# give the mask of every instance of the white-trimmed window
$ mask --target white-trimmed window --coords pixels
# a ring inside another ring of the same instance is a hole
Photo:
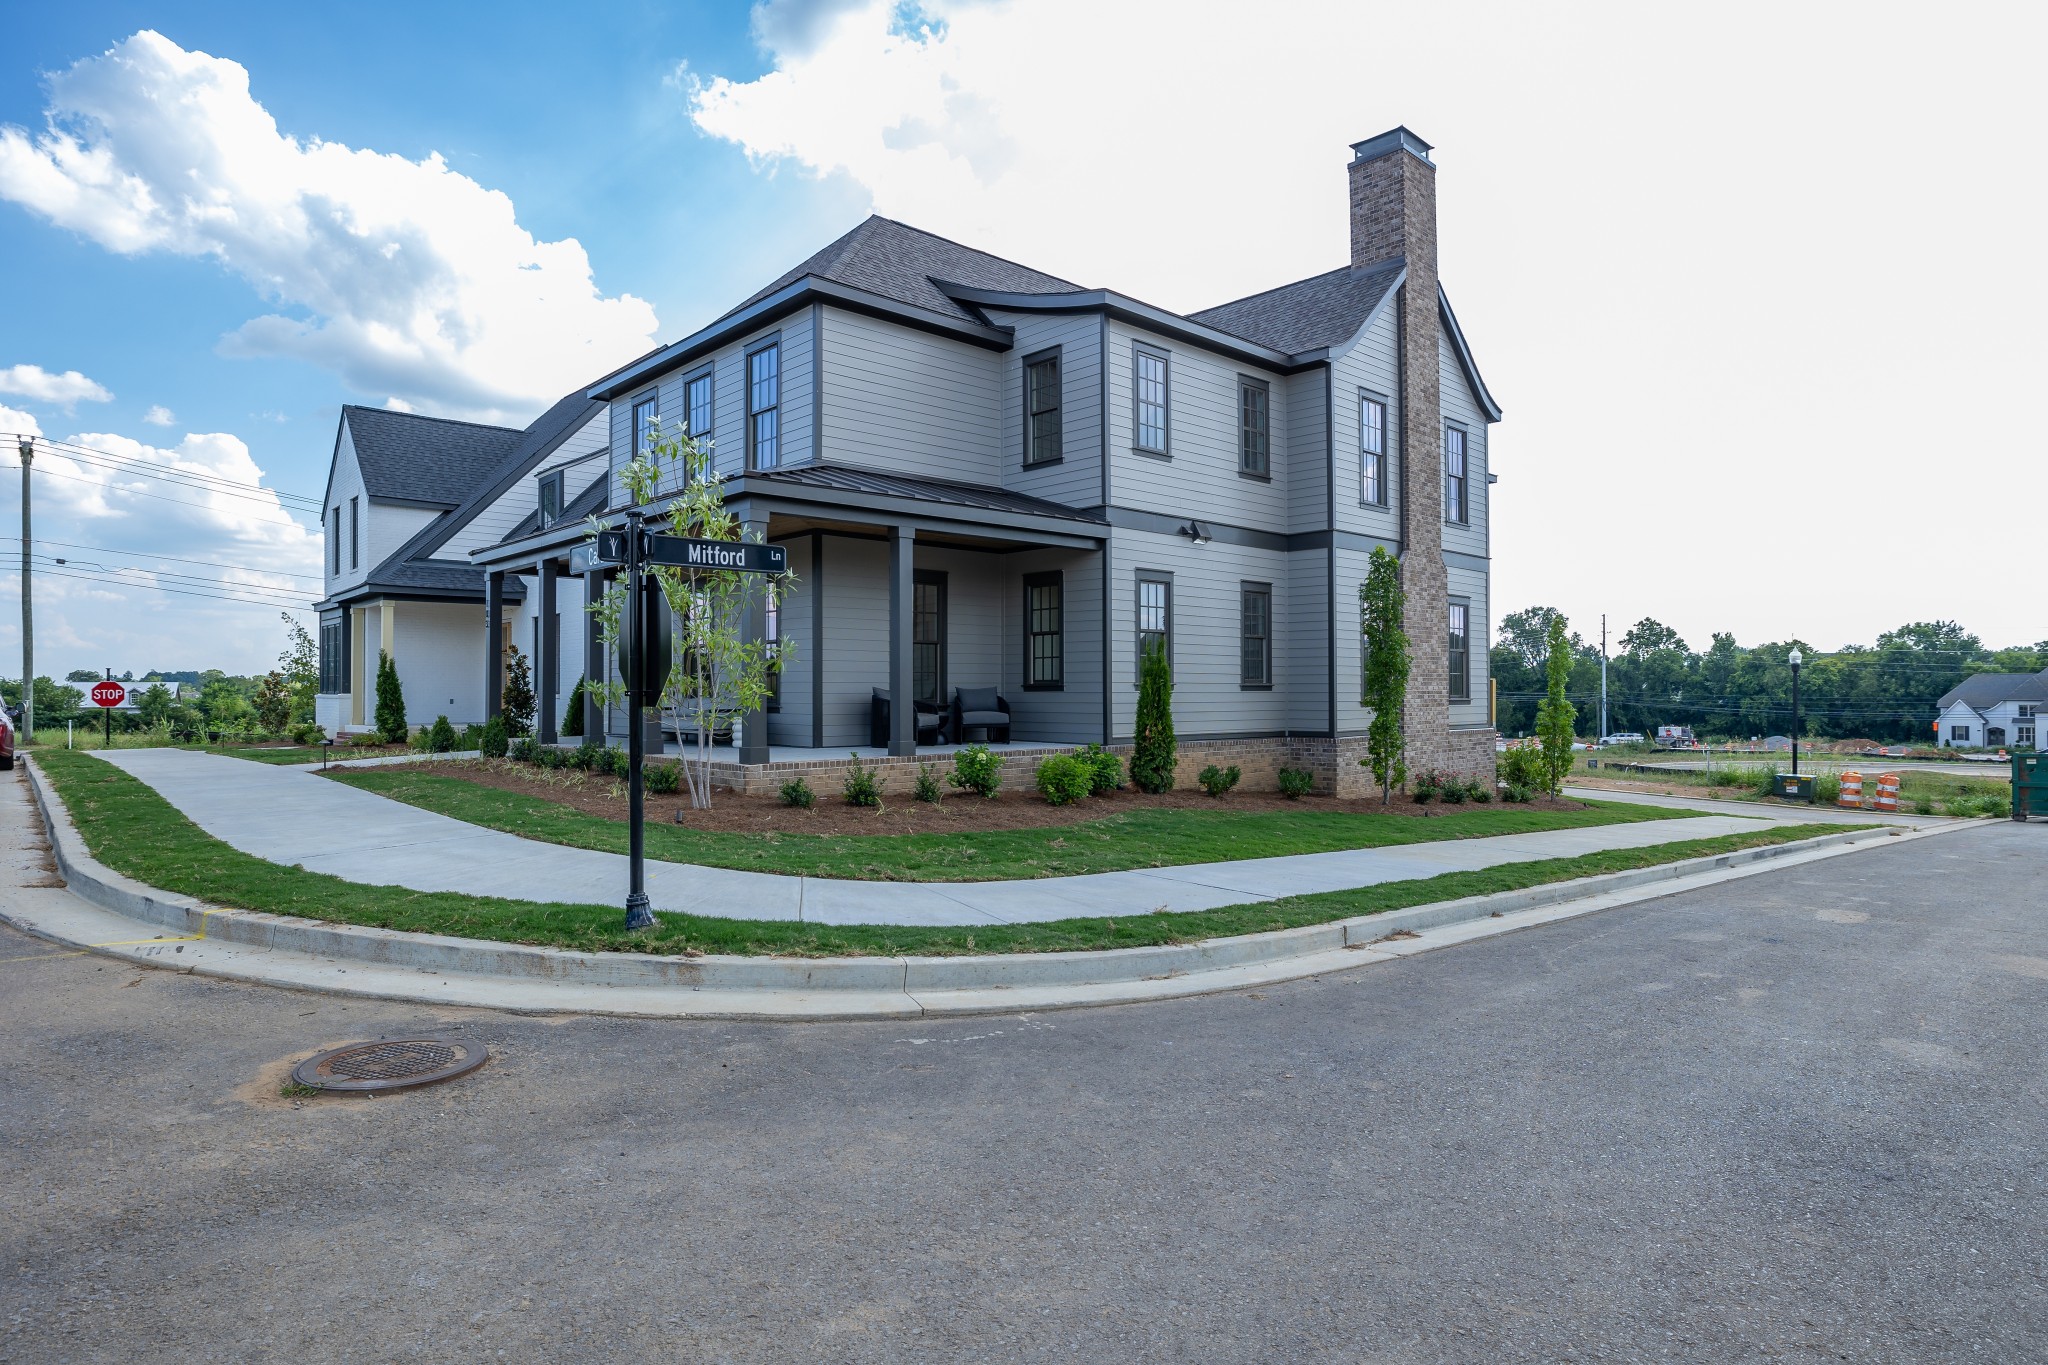
[[[1360,501],[1366,505],[1385,506],[1387,501],[1387,406],[1384,400],[1363,394],[1360,400]]]

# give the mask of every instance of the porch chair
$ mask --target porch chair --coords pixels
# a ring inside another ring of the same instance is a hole
[[[886,749],[890,741],[891,721],[891,693],[888,689],[872,688],[870,708],[870,747]],[[944,743],[945,719],[935,702],[913,701],[915,716],[915,744],[924,745]]]
[[[988,743],[1010,743],[1010,706],[995,687],[955,688],[951,710],[952,732],[956,743],[965,743],[969,729],[984,730]]]

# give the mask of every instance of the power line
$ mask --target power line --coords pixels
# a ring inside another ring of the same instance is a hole
[[[218,475],[192,470],[168,470],[152,463],[98,448],[44,436],[33,436],[40,448],[55,451],[68,457],[97,462],[108,462],[150,476],[203,481],[220,484],[234,490],[262,489],[262,485],[252,485]],[[316,496],[271,488],[262,490],[274,494],[281,500],[306,504],[317,511],[322,500]],[[18,441],[22,435],[17,433],[0,433],[0,440],[12,435]]]
[[[317,501],[254,485],[189,471],[165,469],[139,462],[104,459],[77,452],[57,449],[42,451],[70,460],[83,467],[108,473],[118,477],[153,479],[192,491],[264,502],[276,501],[280,506],[290,505],[301,511],[316,512],[320,509]]]
[[[44,470],[43,477],[52,477],[111,489],[128,496],[137,496],[189,506],[205,510],[219,510],[205,504],[129,488],[124,488],[106,481],[59,473],[51,470]],[[290,517],[279,518],[256,517],[260,520],[303,527],[301,523]],[[0,469],[13,469],[21,467],[14,463],[0,463]]]
[[[116,576],[125,573],[150,575],[154,578],[168,579],[177,584],[230,591],[251,599],[271,599],[282,605],[300,605],[304,602],[299,590],[152,569],[142,566],[114,566],[88,565],[47,556],[35,556],[38,562],[52,569],[97,569],[108,576],[97,581],[118,585],[145,587],[159,586],[153,582],[142,582]]]
[[[116,580],[113,586],[142,588],[173,595],[216,600],[249,607],[259,607],[267,612],[285,605],[277,601],[253,601],[246,597],[217,594],[155,584],[145,584]],[[67,578],[108,586],[108,580],[97,575],[70,572],[66,569],[43,569],[43,576]],[[0,569],[0,573],[18,572],[18,570]]]
[[[36,539],[35,545],[87,550],[109,554],[241,571],[290,578],[308,582],[324,582],[321,576],[292,573],[287,571],[261,568],[254,566],[206,561],[135,551],[50,540]]]

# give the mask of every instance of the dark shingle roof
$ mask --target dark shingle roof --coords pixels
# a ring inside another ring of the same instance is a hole
[[[729,317],[805,277],[812,276],[856,288],[958,320],[982,321],[932,284],[933,277],[956,285],[1018,293],[1070,293],[1081,286],[880,216],[871,217],[725,314]]]
[[[348,423],[366,493],[371,499],[454,506],[464,501],[514,449],[524,434],[519,430],[346,404],[342,419]]]
[[[482,568],[453,561],[418,559],[396,564],[387,564],[371,577],[367,586],[395,590],[483,594],[485,587],[485,572]],[[515,601],[523,598],[523,589],[516,577],[508,576],[505,586],[506,600]]]
[[[1339,345],[1349,340],[1381,301],[1405,264],[1398,258],[1366,270],[1343,268],[1187,315],[1193,320],[1292,355]]]
[[[748,483],[780,484],[831,491],[870,493],[973,509],[1012,512],[1100,524],[1103,519],[1072,507],[990,486],[899,476],[870,469],[826,464],[747,474]]]
[[[2048,701],[2048,669],[2038,674],[1977,674],[1966,679],[1941,697],[1937,705],[1944,709],[1959,702],[1981,711],[2008,700],[2025,701]]]

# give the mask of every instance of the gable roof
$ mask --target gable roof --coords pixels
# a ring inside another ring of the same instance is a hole
[[[1351,338],[1402,276],[1406,261],[1397,258],[1366,270],[1342,268],[1189,314],[1191,319],[1292,355],[1339,346]]]
[[[610,482],[609,467],[566,503],[554,524],[558,525],[564,522],[580,521],[604,510],[608,501]],[[526,538],[541,530],[540,510],[537,506],[500,539],[499,545]]]
[[[366,494],[373,500],[452,508],[463,502],[484,478],[509,455],[522,436],[521,430],[356,405],[344,405],[341,420],[348,425]]]
[[[1967,678],[1940,698],[1936,706],[1944,710],[1958,703],[1982,711],[2006,701],[2048,701],[2048,669],[2036,674],[1977,674]]]
[[[1067,293],[1080,289],[1078,285],[878,215],[872,216],[723,315],[730,318],[805,277],[827,280],[964,322],[979,323],[982,319],[937,287],[934,278],[972,287],[1015,293]]]

